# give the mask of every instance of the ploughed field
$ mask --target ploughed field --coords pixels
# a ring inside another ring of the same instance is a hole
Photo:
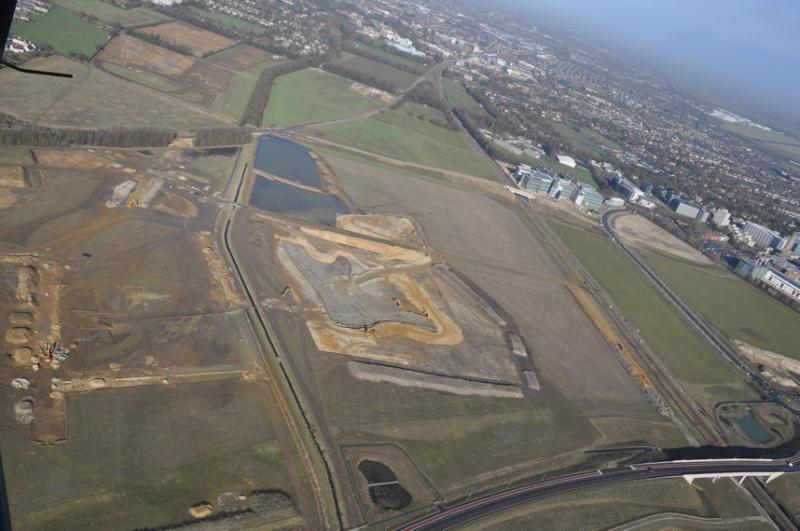
[[[121,34],[108,44],[95,61],[110,73],[208,110],[222,120],[226,118],[237,121],[241,118],[255,88],[259,77],[265,69],[279,65],[283,60],[248,45],[235,43],[224,37],[180,23],[169,23],[147,28],[147,32],[186,49],[190,55],[162,47],[127,34]]]
[[[174,128],[181,131],[193,130],[205,125],[223,125],[224,118],[214,116],[199,108],[186,105],[182,102],[112,75],[90,64],[79,63],[60,56],[51,56],[32,60],[26,63],[27,67],[45,70],[70,73],[74,75],[73,79],[51,78],[45,83],[31,83],[28,75],[8,69],[0,70],[0,107],[14,117],[40,125],[85,128],[98,128],[130,126],[145,126]]]

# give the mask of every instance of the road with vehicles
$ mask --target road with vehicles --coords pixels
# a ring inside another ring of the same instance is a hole
[[[800,453],[788,459],[730,459],[673,461],[630,465],[613,469],[597,470],[573,474],[527,484],[473,500],[468,500],[451,508],[442,510],[436,514],[424,518],[403,528],[407,531],[430,531],[450,528],[482,517],[488,514],[542,498],[575,490],[628,481],[676,478],[709,474],[729,475],[734,474],[768,476],[774,474],[800,472]]]
[[[681,313],[722,356],[741,371],[768,396],[774,401],[800,417],[800,409],[786,402],[785,397],[798,397],[797,393],[792,393],[775,388],[757,372],[750,368],[738,353],[711,324],[695,313],[635,252],[627,248],[613,227],[612,222],[614,218],[628,212],[627,210],[612,210],[603,214],[601,219],[603,227],[610,236],[616,247],[656,286]]]

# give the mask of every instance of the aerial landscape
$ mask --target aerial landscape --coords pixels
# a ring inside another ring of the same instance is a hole
[[[798,529],[800,518],[800,342],[800,119],[687,84],[504,1],[488,4],[467,0],[17,0],[0,70],[0,506],[2,529]]]

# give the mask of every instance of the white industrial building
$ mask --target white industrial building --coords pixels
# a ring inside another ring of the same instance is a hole
[[[800,303],[800,286],[789,278],[774,270],[761,261],[744,260],[738,264],[736,270],[748,278],[755,283],[761,283],[775,290],[790,300],[794,303]]]
[[[730,223],[731,216],[730,212],[726,209],[722,208],[717,208],[714,213],[712,219],[712,223],[719,228],[723,228],[727,227]]]
[[[757,223],[747,221],[742,228],[741,232],[750,238],[755,245],[762,247],[770,247],[778,251],[783,250],[787,243],[786,239],[781,237],[779,233]]]
[[[642,197],[643,193],[637,186],[627,179],[620,177],[615,177],[612,181],[614,187],[617,192],[621,194],[624,198],[630,202],[637,202]]]
[[[561,164],[571,168],[576,168],[577,164],[574,158],[571,157],[566,155],[557,155],[558,162]]]

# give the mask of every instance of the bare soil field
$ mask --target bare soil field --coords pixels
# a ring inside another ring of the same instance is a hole
[[[19,188],[24,188],[28,187],[27,181],[25,179],[25,172],[23,166],[0,166],[0,187]]]
[[[354,56],[338,64],[342,67],[347,69],[364,75],[373,77],[390,84],[401,90],[405,90],[416,80],[418,76],[366,58],[358,56]]]
[[[677,257],[701,265],[711,265],[711,261],[701,253],[686,243],[649,220],[642,216],[633,214],[624,214],[616,217],[613,222],[616,229],[625,242],[636,247],[649,249]]]
[[[233,46],[236,42],[228,38],[179,21],[175,21],[144,28],[141,31],[148,34],[155,35],[168,42],[177,45],[185,47],[193,52],[196,57],[203,57],[211,53]]]
[[[273,60],[271,55],[261,49],[245,44],[240,44],[209,57],[208,60],[216,64],[239,71],[242,71],[264,62],[271,61],[279,62],[281,59]]]
[[[669,447],[686,445],[679,431],[650,405],[646,396],[564,285],[564,276],[553,258],[513,206],[443,180],[399,170],[326,150],[324,161],[331,171],[328,175],[365,214],[340,214],[335,228],[316,226],[275,215],[241,213],[232,229],[232,242],[247,278],[275,335],[276,344],[319,423],[319,436],[330,449],[334,468],[345,473],[355,491],[362,484],[356,462],[343,458],[336,448],[393,444],[405,455],[384,455],[376,459],[397,473],[413,464],[445,500],[465,495],[477,487],[585,463],[584,448],[646,444]],[[513,365],[518,382],[503,381],[507,362]],[[392,513],[369,510],[365,515],[366,522]],[[540,382],[530,387],[522,371],[532,371]],[[445,317],[461,330],[460,341]],[[502,345],[492,330],[504,330]],[[380,331],[391,324],[390,335]],[[436,344],[438,333],[445,344]]]
[[[180,75],[190,68],[194,62],[192,58],[124,34],[120,34],[110,42],[96,58],[99,63],[108,62],[130,68],[140,69],[168,76]]]
[[[337,174],[343,187],[362,209],[397,215],[412,213],[432,248],[443,255],[451,266],[468,277],[512,317],[530,351],[532,359],[542,379],[569,397],[578,400],[589,409],[608,410],[604,403],[613,408],[625,404],[647,408],[646,400],[608,345],[577,304],[564,284],[565,279],[551,256],[510,204],[500,204],[496,200],[425,178],[413,179],[350,160],[326,155],[326,159]],[[404,187],[391,186],[391,180],[403,179]]]
[[[71,127],[159,126],[175,128],[180,131],[191,131],[202,125],[220,125],[226,121],[199,108],[188,106],[177,100],[109,74],[90,64],[78,63],[61,56],[51,56],[30,61],[28,67],[54,71],[73,73],[75,77],[71,79],[53,78],[48,83],[31,85],[27,75],[8,69],[0,70],[0,106],[14,117],[41,125]]]
[[[434,387],[445,390],[453,388],[453,379],[469,389],[479,382],[508,385],[504,396],[522,397],[520,376],[506,335],[516,332],[505,329],[504,324],[469,288],[448,272],[445,264],[434,264],[423,250],[397,246],[391,243],[269,219],[255,214],[251,222],[251,241],[272,255],[270,262],[280,263],[287,286],[283,300],[272,300],[271,306],[301,312],[318,351],[337,353],[364,361],[390,365],[397,369],[390,374],[368,363],[352,366],[355,377],[378,379],[415,387]],[[371,215],[360,222],[367,225],[380,217]],[[375,224],[384,227],[386,219]]]
[[[212,232],[216,214],[210,175],[192,167],[203,153],[178,149],[144,150],[36,150],[36,157],[23,166],[34,177],[31,188],[16,203],[0,210],[0,340],[11,355],[0,358],[0,377],[18,387],[0,386],[0,400],[11,413],[0,420],[4,436],[0,442],[15,527],[30,529],[50,529],[66,521],[80,528],[147,528],[178,524],[190,519],[189,509],[200,503],[209,505],[208,515],[249,510],[247,524],[254,528],[280,521],[291,527],[308,525],[299,515],[307,509],[295,494],[309,491],[294,451],[286,442],[285,428],[260,367],[253,331]],[[147,500],[148,511],[141,511],[142,499]]]
[[[19,393],[3,402],[6,408],[20,411],[0,446],[4,456],[22,453],[29,459],[41,444],[56,446],[38,469],[16,457],[14,503],[30,499],[31,506],[14,507],[15,524],[22,528],[52,528],[57,519],[67,519],[80,527],[157,527],[186,521],[189,508],[202,503],[212,517],[245,506],[254,495],[262,506],[280,506],[280,519],[289,527],[316,527],[296,514],[311,515],[309,490],[271,389],[265,385],[253,331],[212,232],[217,211],[215,178],[225,183],[232,167],[226,164],[201,162],[208,157],[236,156],[235,148],[200,151],[177,149],[85,150],[80,157],[62,150],[36,150],[48,166],[38,166],[32,158],[24,168],[34,176],[31,189],[17,204],[0,212],[2,260],[11,259],[0,275],[0,338],[13,340],[13,356],[0,359],[0,377],[17,382]],[[76,479],[90,490],[64,489],[59,479],[41,490],[43,470],[57,471],[60,478]],[[196,211],[191,220],[154,209],[164,201],[174,205],[177,197],[184,211]],[[243,404],[228,390],[256,386],[255,402]],[[260,438],[256,445],[229,442],[247,440],[235,432],[241,428]],[[265,418],[276,428],[268,437],[257,428],[258,417]],[[106,474],[81,466],[87,451]],[[121,424],[138,431],[136,436],[109,427]],[[188,440],[203,440],[202,451],[186,447]],[[102,406],[76,411],[71,405],[80,402]],[[248,527],[263,527],[266,516],[258,516]],[[182,409],[169,407],[170,395],[180,401]],[[133,510],[148,498],[149,511]],[[152,427],[162,439],[158,441],[146,431]],[[38,499],[25,492],[40,487]],[[131,405],[121,397],[142,397]],[[157,455],[146,444],[155,444],[163,454]],[[270,521],[278,519],[274,510],[268,509]],[[200,430],[192,435],[186,424]],[[112,438],[108,443],[95,430]],[[91,485],[82,474],[92,475]]]
[[[218,95],[227,89],[233,74],[226,69],[209,62],[199,61],[176,80],[183,87],[175,92],[176,96],[206,107],[210,107]]]

